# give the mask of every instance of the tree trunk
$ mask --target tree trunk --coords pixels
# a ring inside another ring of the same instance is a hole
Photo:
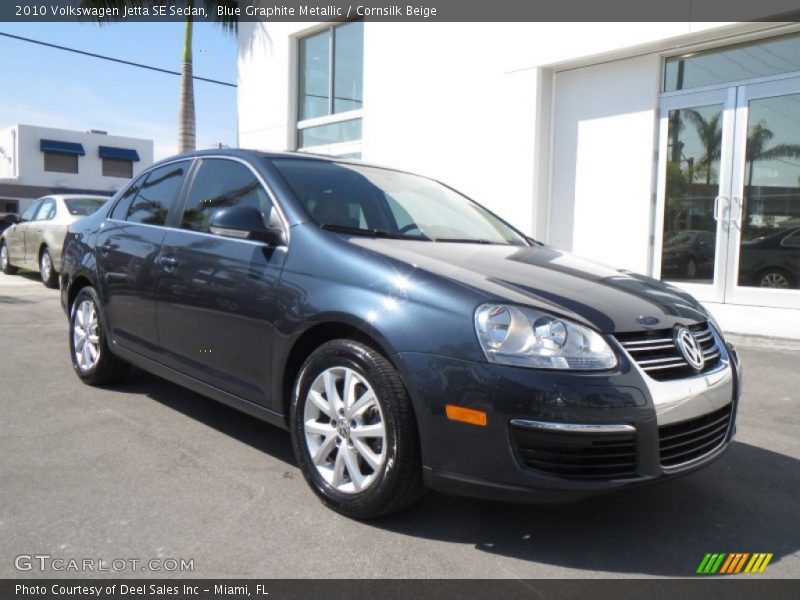
[[[196,150],[196,126],[193,84],[192,45],[192,39],[193,23],[190,15],[186,20],[184,47],[184,57],[182,65],[178,117],[178,149],[179,153]],[[189,2],[190,8],[193,2]]]

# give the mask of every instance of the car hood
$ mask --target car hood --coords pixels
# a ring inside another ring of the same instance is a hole
[[[652,278],[607,266],[546,246],[520,247],[515,246],[405,241],[352,237],[349,242],[362,248],[404,263],[410,267],[408,275],[413,278],[414,271],[421,270],[479,292],[487,301],[498,300],[532,306],[578,320],[591,325],[605,333],[668,328],[676,324],[703,321],[709,317],[700,304],[686,293]]]

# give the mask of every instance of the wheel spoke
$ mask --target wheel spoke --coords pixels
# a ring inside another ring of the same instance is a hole
[[[353,428],[350,433],[351,437],[356,438],[385,438],[385,431],[382,423],[376,423],[374,424],[365,425],[355,428]]]
[[[343,443],[340,449],[340,454],[344,454],[344,461],[351,481],[356,491],[360,491],[363,487],[366,478],[361,472],[358,466],[356,453],[353,448],[350,448],[348,444]]]
[[[315,452],[312,460],[315,465],[320,466],[325,464],[325,460],[334,448],[337,437],[333,432],[322,442]]]
[[[356,451],[373,470],[377,471],[380,465],[381,460],[379,455],[375,454],[364,442],[357,438],[353,438],[352,440]]]
[[[335,413],[331,411],[331,407],[322,396],[318,391],[310,390],[308,395],[308,399],[312,402],[314,406],[327,416],[333,418]]]
[[[357,416],[376,402],[376,398],[371,389],[367,389],[352,405],[350,408],[349,415],[351,418]]]
[[[335,433],[335,430],[331,424],[327,423],[321,423],[313,419],[305,421],[305,430],[308,434],[324,436],[327,436]]]
[[[74,341],[74,345],[76,353],[82,352],[84,346],[86,342],[86,337],[81,335],[74,335],[73,339]]]
[[[349,408],[354,402],[356,379],[353,375],[353,371],[347,369],[345,373],[343,384],[343,406],[346,414],[349,414]]]
[[[335,487],[339,487],[344,481],[345,460],[343,448],[340,447],[336,453],[333,469],[332,484]]]
[[[332,410],[332,414],[336,414],[342,405],[342,403],[335,385],[336,381],[335,376],[330,369],[323,374],[323,379],[327,400]]]

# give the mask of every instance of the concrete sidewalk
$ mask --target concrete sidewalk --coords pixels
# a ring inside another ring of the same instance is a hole
[[[704,306],[710,311],[722,328],[727,337],[735,343],[746,343],[754,345],[763,345],[778,349],[800,350],[800,309],[791,309],[724,304],[720,303],[704,302]]]

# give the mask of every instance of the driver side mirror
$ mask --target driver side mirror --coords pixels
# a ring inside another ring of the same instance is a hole
[[[286,241],[285,234],[282,226],[266,225],[262,214],[257,208],[243,206],[235,206],[222,208],[213,213],[210,220],[210,232],[221,236],[258,241],[274,246],[285,245]]]

